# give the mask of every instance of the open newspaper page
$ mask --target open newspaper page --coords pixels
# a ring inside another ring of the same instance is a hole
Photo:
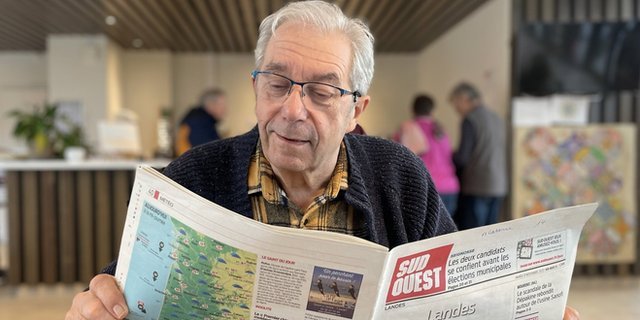
[[[464,231],[400,246],[391,250],[385,270],[380,296],[375,312],[374,319],[420,319],[429,320],[462,319],[466,320],[481,319],[561,319],[567,299],[580,234],[583,226],[595,211],[597,204],[591,204],[555,210],[499,224]]]
[[[124,229],[116,277],[124,293],[130,312],[128,319],[250,319],[261,320],[284,319],[371,319],[387,252],[386,248],[354,237],[333,233],[296,230],[265,225],[232,212],[201,198],[148,167],[140,167],[137,172]]]

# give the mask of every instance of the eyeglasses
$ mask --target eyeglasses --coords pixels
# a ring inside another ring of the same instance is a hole
[[[359,92],[346,90],[330,84],[318,82],[298,82],[290,79],[282,75],[269,71],[264,71],[254,70],[251,74],[256,81],[259,92],[265,93],[267,98],[273,101],[283,102],[291,93],[294,85],[299,85],[301,88],[301,98],[308,97],[311,103],[315,106],[327,108],[333,106],[339,99],[345,95],[352,95],[354,103],[357,102],[357,98],[362,96]],[[261,79],[256,79],[259,74]]]

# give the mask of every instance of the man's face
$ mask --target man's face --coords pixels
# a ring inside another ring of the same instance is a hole
[[[353,97],[345,94],[329,107],[319,107],[311,102],[310,97],[301,98],[301,86],[294,85],[289,96],[279,100],[269,99],[260,87],[261,74],[254,81],[254,91],[256,95],[256,112],[262,148],[267,158],[276,171],[311,172],[320,167],[335,163],[343,136],[355,127],[355,120],[368,104],[369,97],[362,97],[354,104]],[[353,90],[349,83],[352,51],[350,43],[346,37],[340,33],[324,34],[311,27],[296,23],[286,23],[279,27],[268,43],[260,70],[274,72],[299,82],[316,81],[326,83],[349,90]]]
[[[469,110],[470,109],[471,101],[465,94],[460,94],[451,98],[451,102],[455,109],[459,114],[464,116]]]
[[[225,117],[227,109],[227,104],[225,96],[219,96],[214,98],[210,98],[205,101],[205,110],[217,120],[221,120]]]

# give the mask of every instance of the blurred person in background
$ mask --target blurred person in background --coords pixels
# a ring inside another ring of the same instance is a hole
[[[458,180],[452,160],[452,150],[449,138],[444,131],[441,125],[431,116],[435,106],[433,99],[427,95],[422,94],[415,97],[413,104],[413,119],[404,122],[399,130],[394,137],[394,140],[404,145],[421,158],[430,173],[439,194],[448,212],[454,217],[456,211],[459,188]]]
[[[226,114],[227,108],[226,95],[221,89],[213,88],[203,92],[200,99],[200,104],[190,110],[181,122],[178,131],[176,141],[176,155],[179,156],[191,148],[208,142],[217,140],[221,138],[217,128],[218,123],[223,120]]]
[[[494,112],[484,106],[479,91],[471,84],[463,82],[454,87],[450,95],[450,101],[462,118],[461,132],[459,148],[454,154],[453,159],[460,182],[460,192],[456,220],[458,227],[462,230],[496,223],[503,199],[507,192],[505,125],[502,119]]]

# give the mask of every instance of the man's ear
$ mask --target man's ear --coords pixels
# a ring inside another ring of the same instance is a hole
[[[256,100],[257,102],[257,96],[256,79],[253,77],[251,77],[251,83],[254,93],[254,97]]]
[[[357,121],[360,116],[365,110],[367,108],[370,101],[370,96],[366,95],[368,96],[359,97],[354,107],[354,112],[353,117],[350,121],[348,128],[348,132],[350,132],[354,130],[356,126],[357,122]]]

